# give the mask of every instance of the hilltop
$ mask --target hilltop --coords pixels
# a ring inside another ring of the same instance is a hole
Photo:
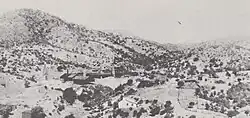
[[[169,51],[166,46],[157,45],[157,44],[134,37],[128,36],[124,36],[120,34],[100,31],[89,29],[83,26],[71,23],[64,21],[59,18],[38,10],[26,9],[21,9],[9,13],[0,18],[1,24],[2,33],[1,38],[1,43],[2,47],[13,49],[16,48],[24,47],[28,48],[38,46],[43,46],[47,48],[47,50],[53,50],[53,52],[57,52],[55,50],[59,50],[58,52],[65,52],[60,55],[55,55],[59,53],[52,54],[52,57],[58,58],[66,62],[65,56],[66,57],[68,53],[70,60],[79,60],[84,62],[77,62],[79,63],[91,67],[106,65],[111,65],[115,60],[119,61],[114,63],[121,63],[126,62],[137,65],[141,66],[152,65],[163,66],[165,62],[171,60],[171,58],[175,58],[176,56],[175,52]],[[44,53],[52,53],[44,50]]]

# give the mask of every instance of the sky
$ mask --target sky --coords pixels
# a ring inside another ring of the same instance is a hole
[[[250,0],[0,0],[0,13],[2,13],[16,9],[23,8],[30,8],[39,9],[60,17],[66,21],[84,25],[89,28],[104,30],[112,30],[141,37],[147,40],[155,41],[161,43],[182,43],[197,42],[207,40],[211,40],[224,39],[232,37],[250,37]]]

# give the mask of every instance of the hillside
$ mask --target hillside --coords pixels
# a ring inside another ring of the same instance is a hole
[[[56,88],[57,85],[62,89],[67,89],[62,86],[73,86],[65,85],[58,80],[62,74],[66,72],[66,70],[73,73],[79,70],[86,70],[90,71],[94,69],[98,69],[111,71],[112,66],[118,67],[126,70],[127,71],[137,71],[141,69],[151,69],[162,68],[175,59],[181,56],[181,52],[168,50],[167,47],[131,36],[123,36],[122,34],[106,32],[89,29],[83,26],[67,22],[62,20],[58,17],[48,14],[39,10],[27,9],[18,9],[20,10],[11,11],[0,17],[0,28],[1,60],[0,71],[2,75],[1,82],[2,88],[1,93],[6,94],[0,99],[2,100],[1,104],[11,104],[28,106],[32,106],[36,104],[40,104],[40,106],[48,105],[47,101],[53,101],[62,94],[53,90],[47,91],[48,87]],[[46,99],[44,99],[45,96],[40,92],[36,93],[36,91],[41,89],[46,86]],[[47,100],[48,96],[53,98]],[[36,97],[31,94],[37,94]],[[46,108],[46,110],[51,110],[50,108]],[[51,80],[43,80],[48,78]],[[18,84],[19,88],[16,87]],[[29,101],[34,101],[30,103]]]
[[[123,36],[120,34],[99,31],[88,29],[83,26],[71,23],[66,22],[57,17],[48,14],[38,10],[25,9],[21,9],[5,14],[1,19],[1,35],[1,43],[2,47],[8,48],[13,46],[30,48],[36,46],[43,46],[52,51],[44,51],[44,53],[51,54],[53,51],[52,57],[54,57],[66,61],[66,56],[72,61],[79,60],[78,64],[84,64],[89,67],[109,66],[113,63],[117,64],[127,62],[133,65],[145,66],[152,64],[152,65],[163,66],[165,62],[170,60],[176,57],[176,52],[170,52],[167,48],[148,41],[142,40],[135,37]],[[67,53],[59,53],[63,51]]]
[[[250,54],[249,41],[245,40],[222,41],[220,40],[185,45],[165,44],[144,40],[136,36],[130,36],[123,34],[118,31],[99,31],[76,24],[65,21],[58,17],[39,10],[29,9],[19,9],[5,13],[0,19],[0,116],[15,118],[21,118],[23,114],[33,115],[42,118],[133,118],[208,118],[245,117],[249,117],[249,91],[250,73],[249,58]]]

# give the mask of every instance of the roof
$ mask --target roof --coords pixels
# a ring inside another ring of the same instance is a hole
[[[66,74],[65,72],[64,74],[59,77],[62,78],[67,78],[68,76],[67,72]]]
[[[199,83],[197,80],[184,80],[184,82],[192,82]]]

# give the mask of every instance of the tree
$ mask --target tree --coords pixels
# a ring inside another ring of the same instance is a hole
[[[196,118],[196,116],[194,115],[192,115],[188,118]]]
[[[160,106],[156,106],[152,108],[150,112],[150,116],[154,116],[159,114],[161,109]]]
[[[237,80],[240,84],[241,80],[239,77]]]
[[[163,117],[166,118],[173,118],[175,116],[172,114],[167,114]]]
[[[46,114],[44,112],[42,107],[38,106],[35,106],[37,107],[32,108],[31,113],[31,117],[34,118],[45,118],[46,116]]]
[[[188,108],[194,108],[192,107],[196,104],[194,102],[190,102]]]
[[[245,113],[248,117],[249,111],[250,110],[247,110],[246,109]]]
[[[227,71],[226,70],[226,75],[227,77],[231,77],[231,74]]]
[[[198,77],[198,80],[202,81],[200,80],[202,80],[202,76],[200,74]]]
[[[136,117],[138,112],[136,111],[138,110],[134,110],[133,113],[133,117]]]
[[[206,103],[205,106],[205,110],[209,110],[210,107],[208,103]]]
[[[224,106],[222,106],[220,111],[221,113],[225,113],[226,110]]]
[[[112,102],[110,101],[108,101],[108,106],[112,106]]]
[[[201,96],[201,92],[200,88],[196,88],[195,91],[195,96],[199,96],[200,97]]]
[[[30,82],[27,80],[25,80],[24,84],[25,88],[29,88],[30,86]]]
[[[171,101],[166,101],[165,106],[164,104],[166,115],[168,115],[172,117],[173,116],[174,108],[173,106],[172,108],[172,104]]]
[[[127,81],[127,85],[131,86],[133,84],[133,80],[131,79],[130,79]]]
[[[65,108],[65,106],[61,104],[59,104],[58,107],[58,111],[63,111]]]
[[[164,107],[167,108],[171,107],[172,104],[171,101],[166,101]]]
[[[183,87],[185,83],[182,81],[178,81],[177,86],[178,84],[178,88],[182,88]]]
[[[77,95],[75,91],[74,91],[72,87],[70,88],[68,88],[63,91],[63,98],[69,103],[70,103],[71,106],[75,101],[77,97]]]
[[[118,102],[114,102],[113,105],[113,109],[118,109],[119,107],[119,106]]]
[[[237,76],[237,70],[235,69],[234,68],[232,73],[236,76]]]
[[[64,69],[62,66],[58,66],[57,69],[58,72],[63,72],[63,68]]]
[[[239,112],[235,110],[230,110],[232,111],[228,111],[227,116],[230,118],[231,118],[239,114]]]
[[[69,114],[71,115],[65,116],[65,118],[75,118],[73,114]]]
[[[237,107],[242,108],[248,105],[247,101],[245,100],[241,100],[240,103],[237,104]]]
[[[154,83],[157,85],[161,84],[160,83],[160,80],[158,79],[156,79]]]
[[[192,60],[195,62],[199,60],[199,59],[200,58],[196,57]]]
[[[12,114],[10,112],[12,111],[12,107],[10,106],[8,106],[0,111],[2,111],[2,114],[3,118],[10,118],[8,117]]]
[[[127,118],[129,116],[129,112],[122,111],[121,110],[120,115],[122,118]]]
[[[214,86],[213,85],[211,89],[213,90],[217,87]]]

